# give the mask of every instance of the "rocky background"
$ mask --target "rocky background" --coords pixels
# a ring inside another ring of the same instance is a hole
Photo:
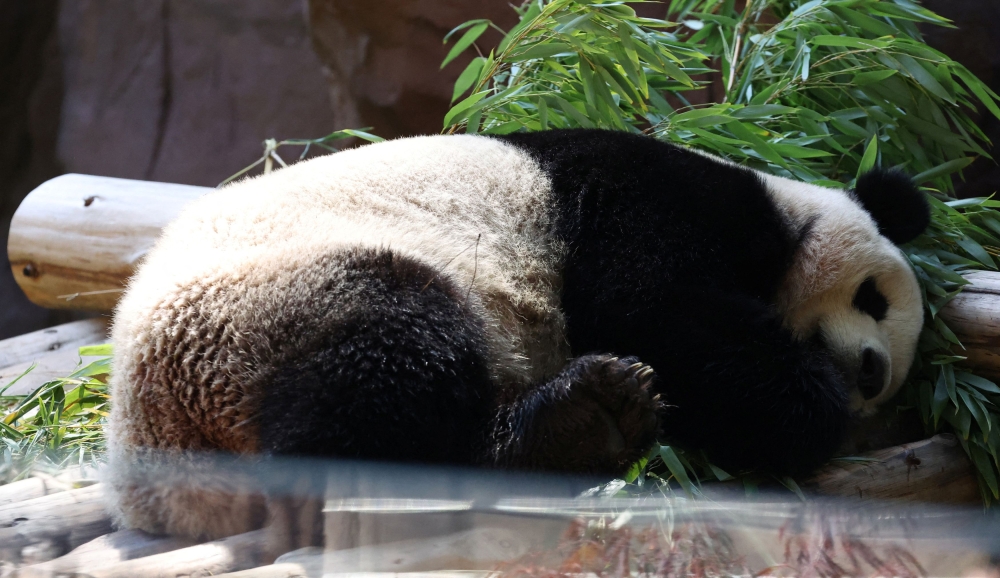
[[[440,40],[453,27],[472,18],[489,18],[506,30],[517,21],[508,0],[252,0],[0,0],[0,135],[0,249],[5,258],[8,221],[22,198],[45,179],[72,172],[213,186],[258,158],[264,138],[315,138],[340,128],[372,127],[375,134],[390,137],[438,132],[449,103],[453,81],[467,63],[460,60],[438,70],[447,49]],[[960,29],[928,31],[931,44],[959,60],[1000,91],[1000,5],[994,0],[929,0],[927,6],[954,20]],[[65,320],[68,314],[47,311],[27,303],[5,265],[0,270],[0,339]],[[987,196],[1000,188],[1000,169],[984,158],[967,170],[966,194]],[[984,128],[995,141],[1000,138],[1000,122],[984,116]],[[663,10],[656,3],[641,6],[651,16]],[[500,35],[481,39],[482,46],[492,46]]]

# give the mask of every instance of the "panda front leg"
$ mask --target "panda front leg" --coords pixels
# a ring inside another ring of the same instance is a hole
[[[490,440],[490,457],[496,467],[611,475],[618,475],[644,456],[655,440],[658,427],[658,398],[651,395],[650,390],[654,377],[653,369],[632,357],[620,358],[607,355],[584,355],[573,360],[557,375],[546,383],[525,392],[512,402],[501,406],[496,417]]]

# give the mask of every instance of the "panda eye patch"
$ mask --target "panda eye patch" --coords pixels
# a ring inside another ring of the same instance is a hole
[[[889,306],[886,298],[877,288],[874,279],[870,277],[863,281],[857,291],[852,303],[855,308],[869,315],[877,321],[882,321],[885,317]]]

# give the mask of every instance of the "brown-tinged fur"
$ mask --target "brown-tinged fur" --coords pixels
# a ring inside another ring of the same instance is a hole
[[[337,323],[356,288],[329,287],[341,264],[334,255],[352,247],[383,247],[436,268],[456,286],[469,290],[466,307],[485,321],[493,380],[516,389],[559,371],[569,357],[558,299],[558,267],[564,249],[548,235],[549,180],[532,160],[514,148],[488,138],[452,136],[405,139],[368,146],[304,162],[272,174],[242,181],[210,194],[189,206],[166,230],[131,282],[116,312],[112,336],[115,343],[114,373],[111,388],[114,401],[109,427],[110,466],[108,475],[118,518],[125,525],[158,532],[217,536],[250,529],[257,521],[254,515],[235,515],[235,507],[227,493],[203,493],[192,479],[193,487],[171,488],[168,484],[140,488],[126,481],[128,464],[147,448],[173,453],[183,450],[226,450],[238,453],[255,453],[258,422],[253,418],[272,370]]]

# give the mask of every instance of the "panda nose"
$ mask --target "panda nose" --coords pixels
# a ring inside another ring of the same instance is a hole
[[[862,354],[862,360],[860,369],[858,374],[857,385],[860,392],[865,400],[869,400],[875,398],[883,390],[887,365],[883,357],[872,348],[865,348]]]

